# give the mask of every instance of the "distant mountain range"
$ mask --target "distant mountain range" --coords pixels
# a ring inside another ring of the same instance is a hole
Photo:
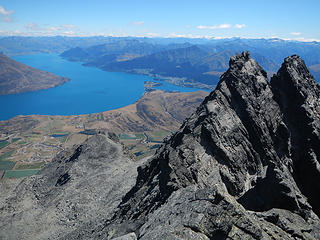
[[[297,54],[304,58],[307,64],[316,78],[320,79],[320,44],[316,42],[307,42],[287,41],[279,39],[243,39],[235,38],[231,39],[204,41],[193,44],[189,42],[181,43],[177,43],[173,42],[165,44],[160,44],[155,40],[154,42],[144,39],[119,39],[115,41],[86,48],[80,47],[73,48],[62,53],[61,56],[68,60],[84,62],[85,65],[97,67],[107,71],[117,71],[150,75],[154,77],[166,78],[170,81],[179,85],[188,85],[195,86],[199,83],[208,88],[212,88],[217,82],[220,76],[228,67],[229,58],[236,53],[243,51],[250,51],[253,58],[260,62],[262,67],[269,73],[269,78],[279,68],[282,61],[287,55]]]
[[[24,55],[30,54],[45,53],[60,53],[69,49],[76,46],[83,47],[87,47],[104,43],[112,40],[104,37],[64,37],[60,36],[52,37],[25,37],[13,36],[11,37],[0,37],[0,51],[9,56]],[[115,39],[112,39],[113,42]]]
[[[168,39],[154,38],[146,38],[124,37],[105,37],[101,36],[83,37],[67,37],[63,36],[45,37],[47,36],[39,37],[31,37],[11,36],[9,37],[0,37],[0,51],[9,56],[24,55],[30,54],[45,53],[61,53],[72,48],[78,47],[83,48],[90,48],[88,47],[104,44],[114,44],[118,47],[117,43],[137,40],[152,45],[161,45],[162,47],[168,45],[181,45],[185,43],[195,44],[196,43],[203,43],[203,38],[198,41],[191,39],[187,40],[179,38],[178,39],[172,38]]]
[[[178,85],[212,89],[217,83],[222,73],[227,70],[230,56],[243,51],[250,51],[252,57],[259,62],[268,73],[270,78],[280,66],[284,58],[290,55],[297,54],[303,58],[316,79],[320,80],[320,42],[310,42],[288,41],[275,38],[271,39],[243,39],[239,38],[219,39],[162,38],[115,37],[67,37],[57,36],[55,37],[0,37],[0,51],[10,56],[15,55],[23,55],[37,53],[52,53],[61,54],[62,57],[71,61],[78,61],[90,66],[94,66],[107,71],[116,71],[149,75],[156,78],[160,78],[174,84]]]
[[[55,75],[51,73],[33,68],[26,65],[18,62],[0,53],[0,95],[21,93],[24,92],[33,91],[50,88],[55,86],[60,85],[68,81],[69,79]]]

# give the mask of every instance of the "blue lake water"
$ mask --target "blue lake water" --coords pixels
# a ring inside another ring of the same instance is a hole
[[[71,79],[72,80],[58,87],[38,91],[19,94],[0,96],[0,120],[5,120],[18,115],[28,115],[32,114],[51,115],[69,115],[93,113],[105,111],[122,107],[133,103],[143,95],[144,91],[144,81],[152,81],[152,77],[115,72],[108,72],[92,67],[86,67],[78,62],[70,62],[61,58],[55,54],[37,54],[35,55],[30,55],[14,57],[15,60],[36,68],[54,73]],[[155,88],[167,91],[176,91],[187,92],[201,90],[199,89],[181,87],[163,82],[163,85]]]

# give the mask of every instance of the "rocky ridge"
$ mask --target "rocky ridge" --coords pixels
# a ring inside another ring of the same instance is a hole
[[[31,212],[24,208],[17,217],[13,214],[18,211],[19,203],[28,196],[41,196],[32,202],[36,205],[31,209],[38,209],[42,202],[53,203],[57,196],[64,196],[62,201],[82,202],[82,198],[72,197],[75,185],[80,192],[93,179],[99,186],[93,184],[96,193],[101,189],[117,188],[118,192],[100,191],[101,201],[94,201],[94,211],[88,221],[77,221],[88,212],[91,206],[90,201],[84,203],[80,216],[76,216],[67,227],[60,227],[61,233],[57,235],[57,228],[53,228],[40,236],[53,239],[190,239],[214,240],[223,239],[320,239],[319,200],[318,196],[320,171],[319,160],[320,132],[320,89],[308,71],[303,61],[296,55],[286,58],[277,74],[268,82],[267,73],[245,52],[236,56],[231,57],[228,70],[223,74],[217,88],[207,96],[194,114],[184,122],[179,131],[166,139],[164,145],[157,151],[156,155],[145,163],[136,163],[139,167],[135,185],[133,186],[132,164],[119,151],[109,154],[110,149],[118,149],[114,143],[102,136],[97,136],[89,140],[84,146],[93,146],[78,148],[67,157],[57,156],[56,161],[49,165],[36,177],[23,181],[1,205],[1,232],[12,232],[17,229],[23,229],[21,222]],[[107,169],[117,168],[119,163],[123,169],[131,168],[130,173],[123,173],[112,182],[112,176],[99,177]],[[90,163],[93,159],[96,164],[105,163],[103,168],[98,170]],[[91,179],[87,174],[79,174],[89,170],[92,175]],[[86,189],[81,197],[91,195]],[[118,199],[109,205],[106,200]],[[53,223],[66,214],[62,212]],[[107,162],[111,155],[116,161]],[[67,171],[60,169],[62,165],[67,167]],[[46,181],[54,175],[54,181]],[[50,210],[54,211],[55,207],[52,203]],[[118,186],[123,181],[130,182]],[[101,213],[94,217],[102,209]],[[13,220],[7,220],[14,216]]]
[[[103,135],[97,135],[71,150],[59,153],[55,158],[36,175],[13,184],[8,181],[0,181],[0,194],[6,198],[0,197],[0,239],[57,239],[86,224],[96,224],[113,215],[117,205],[121,202],[121,198],[134,184],[138,164],[127,157],[122,151],[122,146]]]
[[[223,74],[217,87],[202,103],[195,114],[185,121],[180,130],[171,137],[153,159],[138,169],[138,175],[135,187],[124,197],[117,213],[104,230],[104,236],[111,238],[116,231],[116,236],[125,233],[125,228],[134,229],[140,239],[319,239],[319,203],[318,194],[320,170],[319,163],[320,91],[313,78],[309,73],[303,61],[296,55],[287,58],[269,84],[266,72],[245,52],[230,59],[230,68]]]

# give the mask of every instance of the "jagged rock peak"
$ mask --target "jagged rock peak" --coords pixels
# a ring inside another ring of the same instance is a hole
[[[239,62],[245,62],[249,60],[250,58],[250,52],[243,52],[240,54],[235,55],[237,56],[231,56],[229,62],[229,63],[230,68],[234,63]]]
[[[293,55],[284,59],[283,63],[277,74],[272,77],[271,82],[272,87],[275,88],[275,92],[284,90],[287,93],[292,91],[292,94],[299,95],[302,99],[309,95],[317,95],[319,98],[319,87],[316,83],[315,80],[308,70],[304,61],[297,55]],[[312,89],[310,93],[310,88]]]
[[[300,74],[306,73],[310,73],[309,72],[306,66],[304,61],[297,55],[293,55],[284,59],[284,61],[282,65],[283,66],[291,70],[292,71],[296,71],[298,70]]]
[[[307,82],[315,84],[315,81],[313,77],[310,73],[306,66],[305,62],[297,55],[292,55],[292,56],[285,58],[284,62],[281,67],[279,71],[279,73],[284,72],[288,72],[286,73],[290,74],[291,80],[295,80],[299,82],[296,83],[302,83],[307,81]]]
[[[319,198],[320,184],[320,169],[319,165],[320,159],[320,152],[319,148],[320,144],[320,91],[319,86],[315,81],[313,77],[309,72],[303,60],[298,55],[296,55],[286,58],[277,74],[272,77],[271,84],[275,99],[279,105],[283,116],[283,120],[288,129],[290,136],[289,143],[290,159],[292,159],[293,171],[293,175],[300,190],[306,196],[308,203],[310,203],[315,213],[320,217],[320,196]]]
[[[320,190],[319,157],[319,149],[315,146],[320,146],[319,109],[313,107],[319,99],[315,89],[307,93],[315,83],[305,84],[311,78],[302,60],[296,56],[287,58],[273,81],[272,87],[268,81],[266,72],[251,58],[247,51],[230,58],[230,68],[223,74],[217,87],[204,101],[193,115],[187,119],[179,131],[173,135],[150,161],[138,170],[138,178],[135,186],[123,199],[118,212],[104,230],[105,236],[112,237],[111,232],[119,236],[133,230],[139,235],[139,239],[179,239],[172,236],[180,235],[184,239],[234,239],[320,239],[319,207],[317,194]],[[305,88],[300,102],[294,102],[294,109],[290,103],[290,95]],[[295,83],[292,89],[275,83]],[[312,179],[316,180],[312,185]]]
[[[267,74],[254,59],[251,58],[249,52],[243,52],[241,53],[231,57],[229,63],[229,71],[237,75],[242,74],[248,75],[252,74],[257,75],[262,75],[266,77],[267,77]]]

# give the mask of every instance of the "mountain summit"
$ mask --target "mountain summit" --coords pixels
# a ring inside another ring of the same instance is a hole
[[[55,216],[65,217],[73,212],[63,204],[68,195],[76,210],[65,227],[54,222],[54,217],[43,220],[59,225],[60,235],[43,227],[42,237],[66,239],[83,239],[87,238],[102,239],[197,239],[201,240],[236,239],[320,239],[320,208],[319,204],[320,172],[319,160],[320,156],[320,89],[306,67],[303,61],[296,55],[286,58],[279,71],[269,82],[265,71],[250,56],[248,51],[230,58],[229,68],[222,76],[215,90],[210,93],[192,116],[185,120],[179,131],[167,138],[154,157],[138,167],[138,173],[134,187],[132,182],[133,172],[128,170],[128,177],[124,174],[125,168],[135,166],[120,154],[116,154],[119,148],[101,136],[91,138],[81,148],[77,148],[73,154],[60,155],[33,179],[26,179],[17,189],[12,191],[1,209],[2,232],[14,232],[25,227],[20,225],[27,216],[34,216],[31,210],[48,203],[52,214],[56,206],[52,203],[59,197],[61,203],[56,202],[58,210]],[[34,195],[40,199],[33,201],[33,208],[24,208],[17,217],[12,209],[26,198]],[[78,199],[83,205],[80,209],[72,197],[72,191],[80,195],[77,189],[83,189],[81,194],[88,197],[82,201]],[[92,191],[102,200],[98,202],[89,192],[90,187],[83,184],[92,185]],[[95,165],[103,163],[105,170],[93,171]],[[95,218],[89,211],[91,202],[93,211],[98,214]],[[90,220],[85,221],[85,214],[90,215]],[[101,192],[94,183],[100,183]],[[111,150],[112,158],[107,156]],[[123,162],[123,171],[119,164]],[[38,213],[37,218],[45,213]],[[120,158],[124,160],[109,161]],[[119,184],[128,181],[127,185]],[[107,175],[102,171],[108,171]]]
[[[287,58],[278,72],[269,83],[266,72],[245,52],[236,56],[231,57],[228,70],[223,74],[217,87],[204,101],[193,115],[185,121],[181,129],[170,138],[150,162],[138,169],[139,173],[135,187],[127,194],[120,205],[118,213],[106,232],[110,234],[116,229],[121,232],[128,223],[140,224],[138,232],[142,239],[290,239],[298,237],[302,239],[319,239],[319,186],[320,106],[320,96],[319,87],[309,73],[303,61],[296,55]]]

